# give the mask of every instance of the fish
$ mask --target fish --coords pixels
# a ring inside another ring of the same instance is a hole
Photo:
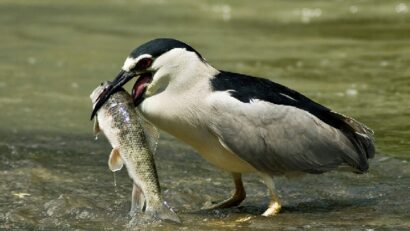
[[[101,132],[106,136],[113,149],[109,155],[108,166],[111,171],[115,172],[121,170],[124,164],[126,167],[129,175],[133,182],[131,209],[130,214],[132,215],[141,212],[147,217],[158,220],[168,220],[180,223],[180,220],[176,213],[172,210],[162,198],[158,176],[155,165],[153,153],[155,152],[156,144],[159,136],[149,134],[155,134],[153,126],[143,119],[142,115],[137,112],[130,94],[122,88],[110,97],[105,103],[97,112],[94,124],[94,134]],[[109,81],[101,83],[91,94],[90,96],[94,109],[95,104],[102,93],[111,85]]]

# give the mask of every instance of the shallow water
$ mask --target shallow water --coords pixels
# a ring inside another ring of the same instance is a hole
[[[214,168],[200,158],[187,146],[164,134],[156,156],[161,183],[166,200],[180,215],[184,225],[161,223],[141,225],[136,229],[185,230],[253,229],[258,230],[282,229],[287,230],[361,230],[410,229],[409,170],[410,150],[410,23],[410,1],[258,1],[257,5],[241,1],[144,1],[62,1],[40,0],[20,1],[2,0],[0,4],[0,159],[0,229],[79,230],[110,230],[125,228],[131,217],[127,216],[130,204],[131,183],[125,171],[116,175],[117,187],[106,164],[110,148],[104,138],[94,141],[92,133],[92,123],[88,120],[91,106],[88,95],[101,81],[114,78],[129,51],[142,42],[157,37],[174,37],[190,43],[212,64],[221,69],[267,77],[297,90],[341,113],[350,115],[365,123],[375,130],[378,155],[371,163],[369,174],[360,175],[333,172],[321,175],[309,175],[299,178],[279,178],[275,181],[284,206],[284,212],[273,218],[260,217],[268,201],[266,188],[255,175],[244,176],[248,198],[240,207],[226,210],[198,211],[202,207],[225,198],[233,187],[228,174]]]

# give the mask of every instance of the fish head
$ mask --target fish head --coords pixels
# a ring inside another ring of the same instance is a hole
[[[103,93],[107,91],[107,89],[111,86],[111,82],[109,81],[104,81],[96,88],[93,91],[90,95],[90,98],[92,102],[94,108],[96,103],[102,95]]]
[[[96,87],[90,95],[90,99],[91,99],[93,106],[93,110],[95,106],[102,94],[107,91],[107,90],[111,84],[112,83],[108,81],[104,81],[106,82],[102,82],[97,88]],[[94,125],[93,129],[94,135],[96,135],[97,136],[100,131],[101,131],[98,120],[98,119],[97,115],[94,119]]]

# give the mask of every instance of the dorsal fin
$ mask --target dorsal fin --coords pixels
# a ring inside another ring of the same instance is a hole
[[[143,117],[143,115],[137,110],[136,110],[139,116],[139,121],[144,131],[144,134],[150,150],[152,153],[153,155],[154,153],[155,155],[158,144],[159,137],[160,135],[158,130],[156,127]]]

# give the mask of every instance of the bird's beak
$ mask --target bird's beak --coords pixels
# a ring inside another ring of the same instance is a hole
[[[97,112],[102,106],[109,98],[109,97],[117,91],[125,84],[134,77],[138,75],[138,73],[133,72],[129,72],[122,70],[116,77],[112,82],[110,85],[108,85],[106,89],[101,93],[96,102],[91,115],[91,121]]]

